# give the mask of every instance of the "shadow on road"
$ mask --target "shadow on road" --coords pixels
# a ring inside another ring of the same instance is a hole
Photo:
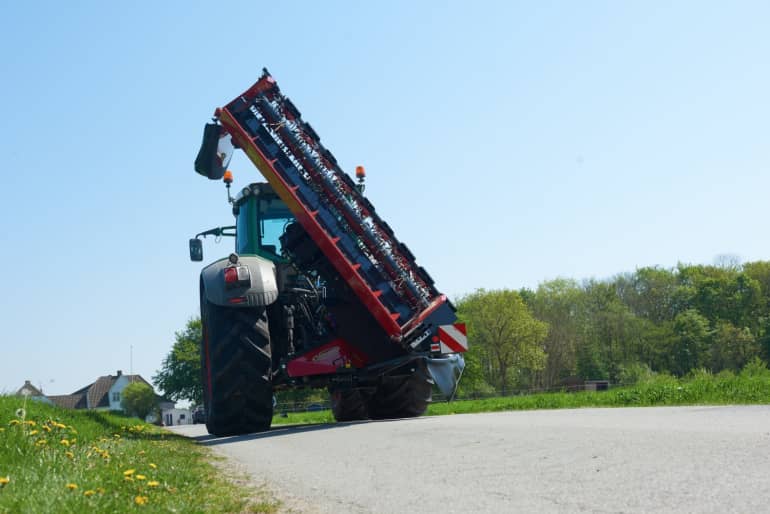
[[[396,418],[392,420],[366,420],[362,421],[296,425],[276,426],[265,432],[235,436],[219,437],[212,435],[204,435],[190,437],[201,445],[210,446],[239,442],[286,436],[302,433],[326,430],[338,430],[350,426],[374,423],[388,423],[398,421]]]

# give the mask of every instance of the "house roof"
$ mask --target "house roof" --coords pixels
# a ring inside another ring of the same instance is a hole
[[[82,393],[78,394],[66,395],[59,395],[47,396],[57,406],[70,409],[83,409],[87,408],[86,399],[86,395]]]
[[[101,376],[93,383],[81,389],[77,392],[86,392],[89,408],[110,407],[110,402],[108,393],[117,380],[123,375],[129,380],[129,383],[140,382],[152,387],[148,382],[139,375],[124,375],[119,370],[118,374],[114,376],[113,375]]]

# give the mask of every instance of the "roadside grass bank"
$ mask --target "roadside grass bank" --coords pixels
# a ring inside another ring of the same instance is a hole
[[[263,492],[237,486],[210,463],[212,456],[208,450],[185,438],[132,418],[96,411],[77,411],[64,409],[14,396],[0,396],[0,513],[164,512],[205,513],[274,513],[278,505]]]
[[[770,371],[760,361],[748,364],[738,375],[728,371],[715,375],[703,370],[694,371],[680,379],[667,375],[655,375],[645,378],[634,385],[614,388],[600,392],[554,392],[437,403],[430,405],[427,415],[440,415],[517,410],[551,409],[597,407],[670,406],[699,405],[770,404]],[[287,417],[275,416],[273,425],[315,423],[329,423],[334,421],[329,410],[317,412],[289,413]]]

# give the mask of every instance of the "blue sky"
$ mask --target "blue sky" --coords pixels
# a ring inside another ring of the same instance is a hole
[[[0,8],[0,148],[3,166],[0,176],[0,263],[4,272],[0,301],[0,391],[14,391],[28,378],[51,394],[69,393],[101,375],[129,369],[133,345],[133,371],[150,379],[171,347],[174,335],[198,309],[197,278],[201,266],[187,260],[187,238],[204,229],[232,222],[222,185],[197,176],[191,169],[204,124],[214,111],[248,87],[266,65],[348,172],[363,163],[369,175],[366,194],[443,290],[454,297],[478,288],[528,288],[553,277],[604,278],[642,266],[710,263],[720,254],[735,254],[745,261],[770,259],[770,238],[764,236],[770,186],[769,5],[765,2],[423,2],[272,2],[138,2],[129,7],[106,2],[4,2]],[[261,178],[242,156],[230,164],[239,186]],[[206,260],[228,254],[231,247],[206,241]]]

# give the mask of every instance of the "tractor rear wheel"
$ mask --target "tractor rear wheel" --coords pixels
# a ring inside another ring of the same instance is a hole
[[[367,419],[368,416],[366,396],[362,390],[358,389],[344,389],[340,390],[330,390],[331,407],[332,413],[336,421],[340,422],[347,421],[355,421]]]
[[[408,374],[398,374],[383,377],[379,386],[369,402],[368,412],[370,419],[389,419],[417,417],[425,413],[432,399],[432,387],[434,382],[427,370],[425,363],[420,360],[413,363],[407,370]]]
[[[273,415],[272,366],[270,336],[265,308],[232,308],[217,306],[202,298],[201,309],[203,339],[201,349],[204,400],[207,428],[210,434],[221,436],[243,434],[269,430]]]

